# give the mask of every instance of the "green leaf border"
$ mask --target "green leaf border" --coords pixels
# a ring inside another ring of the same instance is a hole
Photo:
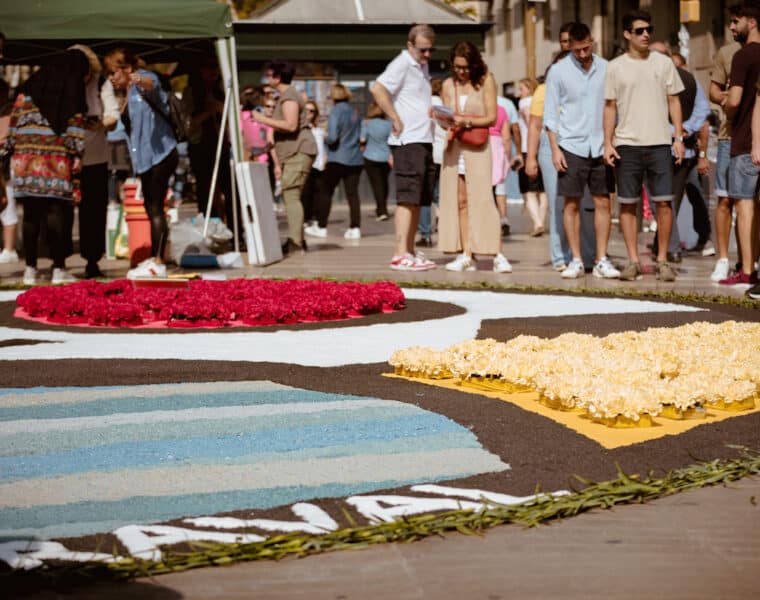
[[[129,557],[117,563],[48,564],[43,568],[30,572],[14,571],[0,576],[0,584],[7,584],[17,589],[19,584],[25,587],[80,585],[85,582],[130,579],[183,571],[195,568],[226,565],[247,561],[278,560],[288,557],[298,557],[350,549],[359,549],[383,543],[409,543],[433,536],[441,537],[450,532],[478,535],[495,526],[512,523],[532,527],[597,509],[607,509],[626,504],[641,504],[675,494],[715,485],[725,485],[747,476],[760,474],[760,452],[745,447],[729,446],[739,452],[738,458],[701,461],[686,467],[672,470],[658,478],[651,472],[644,476],[626,474],[618,464],[616,479],[596,483],[576,475],[576,488],[570,494],[551,496],[536,489],[536,499],[517,505],[501,505],[482,499],[485,507],[480,510],[464,509],[405,517],[393,522],[359,526],[346,514],[350,527],[320,535],[295,533],[273,536],[261,542],[228,544],[197,542],[187,544],[188,549],[162,548],[162,562],[152,562]]]

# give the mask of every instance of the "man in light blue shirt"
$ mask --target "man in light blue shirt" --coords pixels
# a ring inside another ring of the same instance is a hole
[[[552,149],[552,159],[558,174],[557,196],[565,196],[563,222],[573,259],[561,274],[562,278],[578,278],[585,274],[581,253],[579,208],[587,184],[595,205],[596,258],[592,273],[595,278],[619,278],[620,274],[606,255],[611,226],[610,194],[614,189],[614,173],[604,161],[604,141],[603,118],[605,100],[604,91],[607,61],[592,53],[593,41],[589,28],[584,23],[574,23],[569,30],[571,54],[553,66],[548,75],[543,119]]]

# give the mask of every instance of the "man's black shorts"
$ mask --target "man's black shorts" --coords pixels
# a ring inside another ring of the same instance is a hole
[[[536,193],[544,193],[543,176],[539,166],[537,177],[531,179],[526,173],[524,165],[518,172],[518,177],[520,193],[523,194],[531,192]],[[524,163],[527,163],[527,155],[523,154]]]
[[[565,197],[574,198],[582,198],[587,184],[591,194],[596,196],[609,195],[615,191],[615,181],[614,170],[605,164],[603,156],[594,158],[588,157],[583,157],[562,149],[568,167],[566,171],[558,173],[557,195]]]
[[[396,200],[398,204],[408,204],[424,206],[428,206],[432,203],[435,178],[435,166],[432,153],[432,144],[426,143],[413,143],[397,146],[391,146],[394,162],[393,168],[396,186]]]

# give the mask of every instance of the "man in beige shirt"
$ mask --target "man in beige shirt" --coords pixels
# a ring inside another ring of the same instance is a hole
[[[622,272],[620,278],[629,281],[640,279],[642,275],[637,244],[638,238],[636,210],[645,177],[648,184],[650,198],[657,203],[657,232],[659,244],[655,273],[658,279],[665,281],[675,281],[676,273],[666,260],[668,242],[673,224],[672,196],[673,156],[678,165],[684,156],[682,117],[678,95],[684,87],[670,58],[649,50],[650,41],[654,31],[649,13],[636,11],[623,16],[624,37],[629,41],[629,51],[609,63],[605,81],[604,133],[604,156],[607,163],[616,168],[616,174],[621,227],[630,263]],[[671,121],[676,135],[671,144]]]

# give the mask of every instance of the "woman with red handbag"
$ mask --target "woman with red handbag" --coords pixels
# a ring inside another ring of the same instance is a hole
[[[493,272],[508,273],[513,269],[501,251],[501,235],[499,214],[494,201],[491,179],[492,162],[488,128],[494,124],[497,116],[496,85],[476,46],[469,42],[459,42],[451,50],[452,76],[444,80],[442,94],[443,104],[453,110],[448,144],[444,154],[440,180],[439,248],[444,252],[458,252],[458,256],[445,266],[448,271],[474,271],[476,267],[473,254],[493,256]]]

